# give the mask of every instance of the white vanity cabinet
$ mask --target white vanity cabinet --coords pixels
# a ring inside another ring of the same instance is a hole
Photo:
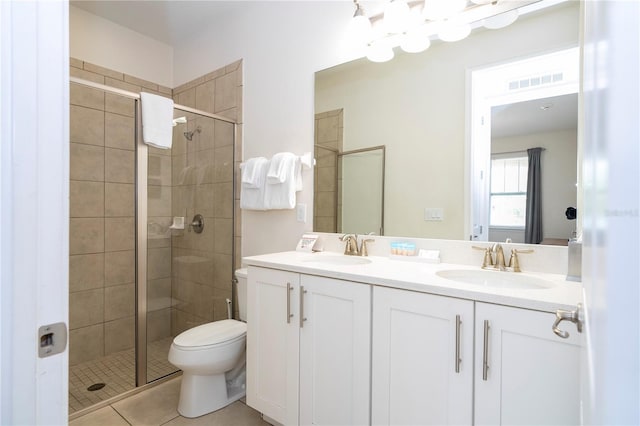
[[[249,405],[276,421],[286,425],[365,424],[369,423],[371,299],[371,286],[333,279],[249,266],[247,312],[248,317],[247,354],[247,401]]]
[[[300,329],[300,425],[369,425],[371,306],[371,286],[315,276],[301,275],[300,288],[302,292],[303,324]]]
[[[374,286],[373,293],[372,399],[372,425],[423,425],[472,424],[474,301]]]
[[[498,425],[532,424],[539,425],[566,425],[579,424],[579,340],[574,329],[567,340],[556,336],[551,329],[555,314],[395,289],[373,287],[372,395],[372,425],[421,424],[453,425],[457,424]],[[460,361],[456,370],[456,359]]]
[[[265,415],[285,425],[298,424],[299,346],[298,304],[294,302],[299,294],[299,274],[290,272],[262,268],[248,267],[247,303],[247,349],[247,403]]]
[[[555,314],[530,310],[476,302],[475,338],[476,342],[475,358],[474,425],[514,425],[518,424],[543,425],[580,425],[579,389],[580,347],[578,334],[574,325],[563,323],[570,335],[566,340],[554,334],[551,327],[555,318]]]
[[[557,295],[549,297],[555,290],[469,289],[469,285],[447,287],[424,272],[425,266],[412,268],[411,263],[401,265],[406,282],[392,276],[394,264],[381,259],[371,275],[309,265],[298,252],[288,255],[290,262],[281,261],[286,254],[265,255],[249,259],[259,265],[249,264],[247,295],[247,403],[267,417],[286,425],[429,425],[564,425],[579,424],[580,416],[580,336],[573,324],[564,321],[560,326],[570,333],[567,340],[555,335],[552,329],[555,319],[554,313],[526,309],[531,306],[552,311],[556,303],[565,310],[579,295],[579,288],[571,288],[572,283],[558,282]],[[287,272],[287,266],[299,272]]]

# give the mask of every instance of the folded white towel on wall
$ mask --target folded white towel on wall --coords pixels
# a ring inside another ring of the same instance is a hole
[[[299,157],[289,152],[282,152],[274,155],[270,161],[269,169],[267,175],[267,183],[272,184],[277,184],[285,182],[286,179],[290,177],[294,177],[293,170]]]
[[[274,155],[271,160],[261,157],[249,159],[241,165],[242,170],[241,177],[241,208],[251,210],[261,210],[294,209],[296,205],[296,192],[301,191],[303,187],[302,182],[302,172],[303,166],[311,168],[314,160],[310,153],[299,157],[289,152],[283,152]]]
[[[173,112],[174,104],[172,99],[144,92],[141,92],[142,126],[143,140],[147,145],[162,149],[170,149],[172,145]]]
[[[266,176],[268,169],[267,163],[265,163],[255,171],[260,174],[256,178],[257,182],[262,182],[259,186],[255,187],[243,183],[241,184],[240,203],[241,209],[250,210],[265,210],[267,209],[265,201],[265,186]]]
[[[241,164],[242,173],[241,176],[241,182],[243,187],[250,188],[258,188],[264,185],[264,176],[263,169],[268,166],[268,160],[263,157],[249,158],[247,161]]]
[[[285,182],[277,184],[267,184],[264,188],[264,202],[266,210],[287,209],[294,209],[296,204],[296,188],[295,179],[290,178],[285,180]]]
[[[278,153],[272,158],[267,177],[267,183],[265,186],[265,205],[267,209],[291,209],[295,208],[299,161],[298,157],[290,153]],[[273,166],[275,160],[276,166]]]

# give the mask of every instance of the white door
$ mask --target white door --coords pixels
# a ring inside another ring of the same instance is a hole
[[[582,389],[585,424],[640,424],[640,267],[640,172],[638,167],[640,155],[640,79],[640,3],[636,1],[585,1],[584,6],[584,137],[582,186],[584,190],[584,242],[582,264],[582,278],[584,293],[586,348],[583,355]]]
[[[68,294],[69,98],[68,3],[64,1],[45,2],[0,1],[0,141],[0,237],[2,243],[0,249],[0,424],[66,424],[68,417],[68,357],[66,327],[68,320]],[[46,340],[39,340],[39,331],[56,322],[62,326]],[[39,348],[43,353],[47,357],[39,357]]]
[[[469,301],[408,291],[375,287],[373,293],[372,397],[372,425],[425,425],[472,424],[473,335],[473,302]]]
[[[555,314],[476,302],[476,327],[474,425],[514,425],[519,424],[542,425],[577,425],[580,421],[579,375],[580,337],[572,324],[563,323],[570,335],[566,340],[553,334],[552,328],[555,318]]]
[[[302,275],[300,288],[301,292],[300,310],[303,321],[300,325],[300,425],[369,425],[370,362],[371,304],[371,286],[315,276]]]
[[[299,275],[294,273],[250,266],[248,270],[247,309],[247,323],[249,324],[247,332],[247,404],[276,421],[286,425],[298,424],[298,395],[299,347],[298,304],[294,302],[299,298]]]

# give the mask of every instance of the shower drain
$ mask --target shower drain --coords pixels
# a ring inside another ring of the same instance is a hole
[[[107,385],[104,383],[96,383],[91,385],[86,389],[89,391],[96,391],[101,389],[105,387]]]

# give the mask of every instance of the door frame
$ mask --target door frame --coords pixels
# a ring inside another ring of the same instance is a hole
[[[0,184],[0,271],[2,282],[0,289],[0,424],[66,424],[68,420],[68,333],[53,335],[53,343],[65,348],[61,353],[41,358],[38,354],[39,341],[38,334],[40,326],[57,323],[68,324],[69,146],[69,40],[68,1],[2,1],[0,5],[0,37],[1,55],[0,78],[1,115]]]

